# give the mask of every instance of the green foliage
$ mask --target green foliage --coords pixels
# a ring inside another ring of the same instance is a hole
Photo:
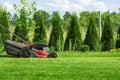
[[[104,26],[106,17],[108,14],[109,13],[105,12],[101,15],[101,26],[103,27]]]
[[[11,23],[15,26],[17,26],[17,23],[19,18],[17,14],[14,14],[12,18]]]
[[[68,29],[70,25],[71,18],[71,14],[67,11],[63,17],[64,21],[63,19],[63,25],[64,27],[63,28],[67,30],[68,30]]]
[[[52,16],[52,20],[51,18],[52,24],[53,26],[52,31],[50,35],[49,46],[52,47],[53,46],[56,51],[61,51],[63,48],[63,33],[61,25],[61,20],[60,16],[58,12],[54,12]]]
[[[88,27],[89,19],[90,17],[90,13],[88,11],[84,11],[80,13],[80,25],[83,27]]]
[[[12,24],[12,16],[10,12],[7,12],[7,15],[9,23]]]
[[[120,26],[117,32],[118,35],[117,36],[116,44],[116,48],[120,48]]]
[[[116,48],[118,49],[111,49],[110,52],[120,52],[120,48]]]
[[[71,20],[68,33],[66,38],[64,46],[64,50],[68,50],[71,49],[72,51],[77,50],[77,51],[81,49],[82,43],[80,29],[80,27],[78,18],[76,14],[72,14],[71,19]]]
[[[17,25],[14,32],[15,33],[24,40],[27,41],[29,41],[28,36],[28,31],[27,27],[26,16],[22,14],[26,14],[23,12],[19,13],[23,15],[19,15],[21,16],[18,20]],[[22,41],[17,38],[15,37],[17,36],[13,36],[14,38],[14,40],[22,42]]]
[[[0,24],[7,29],[9,29],[8,20],[7,14],[6,10],[1,7],[0,8]],[[0,28],[0,32],[1,38],[0,39],[3,41],[7,39],[10,39],[10,35],[9,32],[1,27]]]
[[[65,21],[66,20],[70,18],[71,18],[71,16],[70,12],[67,11],[64,15],[63,17]]]
[[[111,21],[112,28],[113,26],[115,30],[118,28],[119,28],[120,22],[119,23],[120,19],[120,14],[116,13],[118,12],[112,12],[114,13],[110,13]]]
[[[96,30],[97,27],[96,26],[95,19],[93,14],[91,14],[88,28],[85,40],[84,39],[84,44],[89,46],[91,51],[100,51],[101,49],[100,41]]]
[[[89,52],[89,48],[90,49],[88,45],[83,45],[81,50],[84,52]]]
[[[46,27],[51,27],[51,23],[50,18],[51,17],[49,13],[43,10],[42,12],[44,17],[44,23]]]
[[[113,30],[117,31],[118,27],[119,29],[120,21],[119,23],[120,19],[120,14],[116,12],[111,12],[113,13],[109,13],[111,21],[111,24],[114,29]],[[103,14],[102,12],[102,26],[104,26],[106,18],[106,17],[108,14],[108,12],[104,12]]]
[[[8,20],[8,18],[6,10],[1,7],[0,8],[0,25],[1,25],[0,28],[0,52],[3,51],[4,48],[3,45],[4,40],[9,39],[11,39],[11,37],[8,31],[6,29],[7,29],[9,29]],[[3,28],[1,26],[5,27],[5,29]]]
[[[56,51],[55,50],[55,49],[52,45],[50,48],[51,53],[52,52]]]
[[[21,0],[21,4],[22,5],[18,6],[15,4],[14,3],[14,8],[17,12],[18,16],[19,16],[16,23],[16,28],[19,28],[14,30],[18,30],[13,32],[18,34],[17,35],[23,39],[24,40],[28,42],[30,42],[28,34],[30,29],[31,30],[34,26],[33,16],[32,18],[32,16],[35,10],[35,6],[36,4],[35,0],[34,0],[32,4],[29,4],[27,0]],[[14,40],[19,40],[17,41],[24,42],[18,39],[13,36],[14,38]]]
[[[115,48],[115,44],[113,36],[113,28],[111,24],[110,14],[108,13],[105,19],[104,26],[103,27],[101,40],[102,44],[102,50],[105,51],[110,50],[114,48]]]
[[[36,14],[38,15],[34,16],[36,24],[34,36],[33,42],[36,43],[41,43],[39,42],[43,43],[47,43],[46,28],[45,30],[44,19],[42,10],[38,11]]]
[[[2,53],[4,49],[4,45],[2,40],[1,39],[1,34],[0,36],[0,53]]]
[[[43,10],[41,10],[44,20],[44,23],[47,28],[51,26],[51,24],[50,17],[51,17],[49,13]],[[35,12],[34,16],[34,20],[37,21],[39,17],[39,11],[38,11],[36,12]]]

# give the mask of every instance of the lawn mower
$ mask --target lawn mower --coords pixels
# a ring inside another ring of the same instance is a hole
[[[8,40],[5,40],[4,42],[4,46],[7,53],[7,54],[12,55],[18,57],[26,58],[31,57],[46,58],[56,58],[57,56],[58,55],[54,52],[50,52],[49,49],[49,48],[47,44],[40,43],[35,45],[20,43],[21,42],[16,42]]]
[[[26,58],[31,57],[46,58],[56,58],[57,56],[58,55],[54,52],[49,51],[49,48],[47,44],[41,43],[40,43],[33,45],[30,44],[25,41],[17,35],[11,32],[3,26],[0,24],[1,27],[6,30],[10,33],[14,35],[18,38],[24,42],[25,43],[16,42],[8,40],[6,40],[5,39],[4,44],[5,52],[6,50],[7,54],[12,55],[18,57]]]

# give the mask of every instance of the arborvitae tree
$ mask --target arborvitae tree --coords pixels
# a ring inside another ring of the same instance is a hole
[[[54,12],[52,16],[52,17],[51,21],[53,26],[52,31],[50,35],[49,46],[52,47],[57,51],[61,51],[63,48],[63,31],[61,25],[61,20],[59,12]]]
[[[10,39],[10,35],[8,31],[6,30],[7,29],[9,29],[8,20],[6,9],[5,11],[1,6],[0,9],[0,25],[1,25],[6,28],[6,29],[3,29],[1,26],[0,29],[1,40],[4,41],[6,39]]]
[[[116,42],[116,48],[120,48],[120,26],[117,33],[118,33],[118,34]]]
[[[90,18],[87,32],[86,37],[84,41],[84,44],[89,46],[91,51],[100,51],[101,49],[100,41],[96,30],[97,27],[96,26],[95,19],[93,14],[91,14]]]
[[[36,14],[38,15],[34,16],[36,24],[34,36],[33,42],[36,43],[41,43],[39,42],[46,43],[47,43],[47,39],[45,26],[44,23],[44,19],[43,14],[41,9],[40,12],[39,10]],[[36,17],[37,17],[37,18],[36,19]]]
[[[109,12],[105,19],[104,26],[103,27],[101,40],[102,44],[102,49],[103,51],[107,51],[111,49],[115,48],[115,44],[113,36],[113,29],[111,23],[110,15]]]
[[[80,25],[83,27],[88,27],[89,20],[90,16],[90,12],[88,11],[84,11],[80,13]]]
[[[9,39],[11,38],[9,32],[6,30],[7,29],[9,29],[8,20],[7,14],[6,10],[1,7],[0,8],[0,51],[3,50],[3,44],[4,40]],[[1,27],[5,27],[3,28]],[[4,28],[5,28],[6,28],[5,30]]]
[[[67,35],[64,46],[64,50],[72,50],[72,51],[76,50],[80,50],[82,46],[82,43],[80,30],[79,21],[77,15],[75,13],[71,15],[71,20],[68,33],[67,34]]]
[[[14,34],[17,34],[15,35],[20,36],[20,28],[17,24],[14,31]],[[13,34],[12,36],[12,40],[15,41],[21,41],[14,35]]]
[[[65,30],[69,30],[68,29],[70,25],[71,17],[71,15],[68,11],[64,14],[63,19],[63,27]]]
[[[44,24],[46,27],[50,27],[51,26],[50,17],[51,17],[49,13],[43,10],[41,10],[44,20]],[[36,12],[35,12],[34,16],[34,20],[37,20],[39,16],[39,11],[38,11]]]
[[[47,28],[50,27],[51,27],[50,17],[51,17],[49,13],[43,10],[42,12],[44,17],[44,23]]]

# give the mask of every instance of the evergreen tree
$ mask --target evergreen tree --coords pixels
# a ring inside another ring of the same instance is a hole
[[[51,26],[50,17],[51,17],[49,13],[43,10],[41,10],[44,20],[44,23],[46,27],[50,27]],[[39,12],[41,11],[36,11],[38,12],[35,12],[34,16],[34,20],[37,20],[39,16]]]
[[[14,14],[13,18],[13,22],[12,20],[14,26],[16,26],[14,32],[14,34],[18,35],[19,29],[17,22],[19,21],[18,15],[16,14]],[[14,41],[18,41],[15,35],[12,35],[12,40]]]
[[[116,48],[120,48],[120,26],[117,33],[118,33],[118,34],[116,42]]]
[[[64,27],[63,28],[67,30],[68,30],[68,29],[70,25],[71,17],[71,15],[68,11],[64,14],[63,19],[63,25]]]
[[[102,32],[102,36],[101,40],[102,44],[102,49],[103,51],[107,51],[111,49],[115,48],[115,44],[113,36],[113,29],[111,23],[110,14],[108,13],[105,19],[105,20]]]
[[[89,20],[90,16],[90,12],[88,11],[84,11],[80,13],[80,25],[83,27],[88,27]]]
[[[42,12],[44,17],[44,23],[47,28],[50,27],[51,27],[50,17],[51,17],[49,13],[43,10]]]
[[[79,21],[77,15],[75,13],[71,15],[71,20],[68,33],[67,34],[67,35],[64,46],[64,50],[74,50],[72,51],[76,50],[80,50],[82,46],[82,43],[80,30]]]
[[[93,14],[91,14],[90,17],[88,28],[85,40],[84,39],[84,44],[89,46],[91,51],[100,51],[101,49],[100,41],[96,30],[97,27],[96,26],[95,19]]]
[[[53,48],[57,51],[61,51],[63,48],[63,33],[61,25],[61,20],[60,16],[58,12],[54,12],[52,16],[52,17],[51,21],[53,26],[52,31],[50,35],[49,46],[51,47],[55,47]]]
[[[42,11],[38,11],[40,12],[37,12],[37,16],[36,17],[38,18],[35,18],[36,25],[35,30],[33,42],[36,43],[42,42],[43,43],[47,43],[47,39],[45,26],[44,23],[44,19]],[[35,16],[34,15],[34,17],[35,17]]]
[[[6,9],[5,11],[1,6],[0,9],[0,24],[7,29],[9,29],[8,20]],[[10,35],[9,32],[1,27],[0,26],[0,30],[1,40],[4,41],[6,39],[10,39]]]
[[[20,28],[16,23],[15,31],[14,29],[14,34],[17,34],[15,35],[20,36]],[[15,41],[21,41],[14,35],[12,35],[12,40]]]
[[[8,29],[9,29],[8,20],[6,9],[5,11],[1,6],[0,9],[0,51],[4,50],[3,49],[3,44],[4,40],[9,39],[11,38],[9,33],[6,29]],[[5,27],[6,28],[5,30],[4,28],[1,27]]]

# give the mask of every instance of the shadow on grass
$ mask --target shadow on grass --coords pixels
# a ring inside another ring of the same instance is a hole
[[[10,55],[6,54],[6,52],[0,52],[1,54],[0,53],[0,58],[17,58],[17,57]]]
[[[0,58],[17,58],[17,57],[9,55],[0,55]]]

